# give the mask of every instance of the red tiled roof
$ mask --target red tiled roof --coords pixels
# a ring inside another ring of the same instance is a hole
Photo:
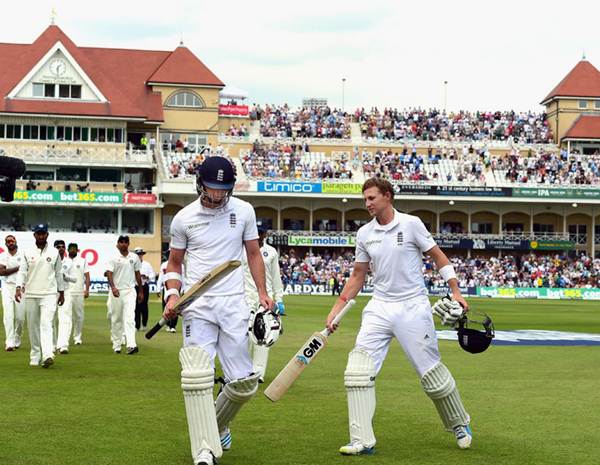
[[[148,82],[179,84],[186,84],[207,85],[224,87],[224,85],[188,48],[181,45],[172,52],[161,66],[148,78]]]
[[[581,60],[549,94],[543,99],[542,104],[554,97],[600,97],[600,72],[592,64],[585,60]]]
[[[174,52],[121,49],[77,47],[59,27],[51,25],[31,44],[0,44],[0,112],[56,114],[61,115],[77,115],[143,119],[151,121],[164,121],[163,112],[160,93],[154,92],[146,83],[156,74],[163,78],[159,82],[166,82],[165,78],[179,78],[173,83],[197,85],[223,85],[219,79],[211,72],[187,49],[182,53],[179,46]],[[55,100],[17,99],[10,99],[6,97],[15,87],[59,40],[87,75],[106,98],[108,103],[64,102]],[[200,69],[204,70],[204,74],[199,73]],[[187,81],[187,74],[192,74]]]
[[[593,139],[600,139],[600,116],[586,115],[582,115],[572,125],[563,138],[564,139],[584,139],[588,140]]]

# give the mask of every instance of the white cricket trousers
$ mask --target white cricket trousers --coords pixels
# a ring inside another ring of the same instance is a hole
[[[109,300],[111,319],[111,337],[113,350],[120,350],[122,343],[123,334],[125,334],[126,344],[127,349],[137,347],[136,341],[135,312],[137,294],[134,288],[127,290],[119,290],[121,296],[117,297],[112,296]]]
[[[21,340],[25,319],[25,306],[23,300],[20,302],[16,302],[15,297],[16,286],[13,284],[3,283],[1,289],[3,312],[3,322],[5,330],[5,347],[19,347],[21,344]]]
[[[31,364],[38,364],[42,361],[52,357],[54,348],[53,339],[53,320],[56,312],[57,304],[57,294],[51,294],[43,297],[33,297],[25,296],[25,302],[29,334],[31,347],[30,360]]]
[[[242,294],[225,296],[201,296],[183,311],[183,347],[194,346],[202,348],[209,354],[214,365],[215,355],[219,358],[226,380],[230,381],[247,377],[254,371],[248,351],[248,328],[249,312]]]
[[[58,349],[68,349],[72,330],[74,342],[81,342],[81,334],[83,319],[83,295],[73,295],[65,291],[65,301],[62,307],[58,307],[58,335],[56,345]]]
[[[356,348],[362,349],[369,353],[375,362],[376,374],[380,370],[387,354],[391,340],[395,337],[398,341],[420,378],[430,369],[440,361],[440,356],[430,303],[426,295],[422,295],[405,301],[393,302],[385,302],[374,298],[369,301],[362,314],[361,326],[356,341]]]

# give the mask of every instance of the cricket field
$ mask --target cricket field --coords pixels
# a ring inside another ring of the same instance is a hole
[[[232,424],[233,445],[220,461],[221,465],[300,465],[359,464],[380,465],[594,465],[600,462],[600,346],[493,345],[484,354],[472,355],[461,350],[456,341],[439,341],[443,360],[453,373],[472,421],[474,435],[472,450],[458,451],[452,434],[445,433],[432,403],[422,391],[418,378],[395,341],[376,383],[378,405],[374,425],[378,442],[374,456],[342,457],[336,452],[348,439],[347,411],[343,377],[347,354],[353,345],[366,298],[361,298],[329,341],[329,345],[307,369],[281,401],[272,404],[261,394],[266,384],[261,385],[257,397],[246,405]],[[178,352],[181,345],[180,327],[175,335],[162,331],[149,342],[138,332],[139,354],[131,356],[112,353],[104,297],[92,297],[87,301],[83,346],[72,346],[70,354],[57,356],[56,363],[49,369],[30,367],[28,335],[17,352],[0,352],[0,465],[192,465],[180,382]],[[522,300],[470,300],[471,306],[492,316],[497,331],[527,329],[600,333],[600,303],[581,301]],[[329,296],[287,296],[284,334],[272,349],[266,381],[267,385],[313,331],[321,329],[334,298]],[[159,317],[159,302],[154,299],[150,310],[152,323]]]

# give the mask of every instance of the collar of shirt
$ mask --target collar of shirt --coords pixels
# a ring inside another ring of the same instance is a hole
[[[378,230],[387,231],[388,231],[392,229],[398,224],[399,224],[399,213],[394,208],[394,218],[388,223],[384,225],[381,225],[375,218],[374,225],[374,229]]]

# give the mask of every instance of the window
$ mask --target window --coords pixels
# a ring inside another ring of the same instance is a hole
[[[4,138],[5,136],[5,126],[4,124],[0,124],[0,138]]]
[[[54,171],[32,170],[27,169],[23,179],[32,180],[39,180],[50,181],[54,180]]]
[[[40,125],[39,139],[42,140],[46,140],[47,138],[47,126],[42,125],[41,127]]]
[[[70,96],[70,87],[71,86],[62,84],[60,85],[59,86],[59,97],[62,98],[69,98]]]
[[[471,232],[477,234],[492,234],[492,223],[481,223],[473,222],[471,225]]]
[[[89,139],[93,142],[97,142],[98,140],[98,128],[91,128],[91,139]]]
[[[115,129],[115,142],[120,143],[124,142],[123,141],[123,130],[121,129]]]
[[[594,104],[595,109],[600,109],[600,100],[596,100],[595,99]]]
[[[201,99],[196,95],[190,92],[179,92],[170,96],[166,102],[166,106],[186,107],[195,108],[200,108],[204,106]]]
[[[579,100],[578,103],[579,108],[582,109],[586,109],[588,105],[586,100]]]
[[[116,169],[110,169],[90,168],[90,182],[110,182],[117,183],[121,182],[121,171]]]
[[[54,98],[56,94],[55,93],[55,84],[44,84],[44,97],[50,98]]]
[[[74,127],[73,130],[73,140],[76,141],[80,141],[81,139],[81,127]]]
[[[87,181],[87,168],[71,167],[61,167],[56,170],[57,176],[57,180],[62,181]]]
[[[55,127],[53,126],[48,126],[47,129],[47,139],[50,140],[55,140],[55,133],[56,135]]]
[[[31,126],[27,125],[24,125],[23,128],[23,139],[31,139]]]
[[[71,127],[65,127],[65,132],[64,139],[70,141],[74,140],[73,139],[73,128]]]
[[[89,139],[89,128],[85,127],[81,128],[81,139],[84,141],[88,141]]]
[[[64,126],[58,126],[57,129],[57,140],[64,140],[65,134],[65,130]]]
[[[71,98],[76,99],[81,99],[81,85],[71,85]]]
[[[33,83],[33,96],[36,97],[44,97],[44,84],[40,83]]]
[[[21,126],[19,125],[14,125],[8,124],[6,127],[6,138],[11,139],[20,139],[21,137]]]
[[[533,232],[536,233],[554,233],[554,225],[552,224],[540,224],[534,223],[533,228]]]
[[[124,209],[122,212],[122,233],[135,234],[153,234],[153,211],[134,210]]]

